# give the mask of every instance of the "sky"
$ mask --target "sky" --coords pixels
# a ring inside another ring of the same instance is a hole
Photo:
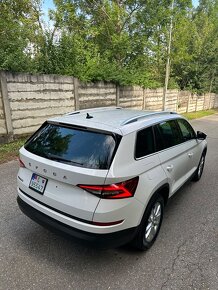
[[[47,11],[49,9],[54,8],[54,5],[53,0],[44,0],[43,2],[43,6],[42,4],[43,11]]]
[[[193,6],[196,6],[194,7],[198,6],[199,0],[192,0]]]
[[[45,21],[46,22],[48,23],[49,21],[48,15],[48,11],[49,9],[53,9],[55,7],[53,1],[54,0],[44,0],[42,5],[42,9],[43,13],[44,13],[43,18]]]

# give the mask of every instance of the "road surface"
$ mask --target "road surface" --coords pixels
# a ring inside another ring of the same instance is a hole
[[[208,151],[205,168],[202,178],[199,182],[186,184],[169,202],[166,208],[164,219],[158,239],[150,250],[142,253],[134,250],[127,246],[106,251],[89,248],[51,233],[22,214],[16,203],[16,176],[19,164],[15,161],[0,165],[0,195],[1,199],[0,206],[0,289],[14,289],[18,290],[23,289],[114,289],[174,289],[213,289],[218,289],[218,280],[217,276],[218,264],[218,239],[217,235],[218,193],[218,114],[192,121],[194,127],[205,132],[208,136]]]

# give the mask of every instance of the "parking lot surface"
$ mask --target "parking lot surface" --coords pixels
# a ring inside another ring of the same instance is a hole
[[[16,160],[0,166],[0,289],[17,289],[113,289],[185,289],[218,289],[218,181],[218,114],[192,121],[194,128],[205,132],[208,136],[208,152],[204,172],[201,180],[197,183],[189,182],[172,197],[167,206],[161,230],[158,239],[150,250],[146,252],[139,252],[126,246],[117,249],[105,250],[99,250],[84,246],[79,243],[51,233],[22,214],[16,203],[16,177],[18,166]]]

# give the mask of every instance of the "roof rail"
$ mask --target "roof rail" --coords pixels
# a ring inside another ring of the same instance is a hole
[[[176,112],[166,111],[161,111],[159,112],[152,112],[145,115],[140,115],[132,117],[128,119],[121,123],[121,126],[127,125],[131,123],[136,122],[145,118],[147,118],[151,116],[157,115],[172,114],[177,114]]]
[[[71,112],[70,112],[64,115],[75,115],[80,113],[95,112],[103,111],[108,110],[118,109],[122,109],[122,107],[118,107],[112,106],[114,107],[102,107],[96,108],[84,109]]]

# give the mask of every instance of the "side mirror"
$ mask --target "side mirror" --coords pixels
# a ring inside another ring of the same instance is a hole
[[[197,131],[197,139],[201,140],[205,140],[207,136],[206,134],[200,131]]]

